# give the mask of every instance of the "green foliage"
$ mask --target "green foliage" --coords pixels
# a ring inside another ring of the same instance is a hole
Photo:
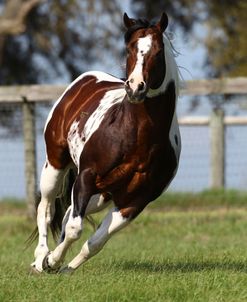
[[[205,39],[201,36],[198,37],[200,43],[204,43],[207,49],[207,57],[205,62],[205,66],[209,75],[214,77],[231,76],[247,76],[247,33],[246,29],[247,23],[247,2],[244,0],[232,0],[212,1],[192,0],[166,1],[160,0],[156,1],[148,0],[132,0],[135,5],[135,11],[137,15],[146,16],[153,18],[158,16],[163,10],[168,12],[171,18],[171,30],[178,26],[187,34],[189,39],[196,39],[193,30],[195,24],[201,24],[204,28],[206,36]]]
[[[195,23],[200,21],[200,17],[198,13],[200,9],[201,0],[184,0],[174,1],[170,0],[166,1],[158,0],[159,1],[145,0],[132,0],[133,6],[134,11],[137,16],[144,16],[150,20],[159,17],[163,11],[167,12],[169,16],[170,21],[169,28],[172,30],[179,26],[187,33],[191,32]]]
[[[214,18],[210,18],[208,22],[209,29],[209,33],[206,40],[206,44],[208,51],[208,61],[215,71],[215,76],[247,76],[247,31],[245,30],[247,26],[247,2],[243,0],[233,1],[228,1],[224,4],[218,1],[208,1],[208,7],[210,14]]]
[[[50,82],[62,75],[68,82],[87,69],[95,62],[102,63],[108,55],[113,61],[112,66],[120,66],[121,58],[123,51],[123,32],[122,17],[123,13],[119,0],[107,1],[85,1],[73,0],[67,1],[60,0],[56,1],[45,1],[31,10],[26,19],[26,30],[20,34],[3,36],[0,35],[0,84],[24,84],[42,82]],[[170,20],[170,30],[182,29],[190,40],[195,39],[194,24],[200,24],[204,26],[206,34],[205,40],[199,37],[200,43],[204,43],[208,51],[205,65],[210,76],[246,76],[247,64],[246,56],[247,46],[246,25],[247,5],[245,0],[226,0],[218,1],[184,0],[169,1],[157,0],[132,0],[130,5],[136,16],[150,19],[159,17],[163,11],[169,12]],[[3,8],[7,3],[2,3]]]
[[[0,61],[0,84],[29,84],[41,82],[52,82],[60,76],[63,80],[67,79],[68,82],[76,77],[84,71],[91,62],[101,62],[105,54],[104,49],[116,60],[117,45],[116,41],[122,33],[119,31],[122,21],[119,5],[116,1],[105,1],[101,2],[72,0],[68,1],[59,0],[57,1],[45,1],[31,10],[26,19],[26,29],[23,33],[15,35],[7,35],[2,46],[0,34],[0,57],[5,59]]]

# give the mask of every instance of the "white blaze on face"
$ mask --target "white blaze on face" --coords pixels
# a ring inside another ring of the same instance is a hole
[[[147,36],[143,38],[139,38],[137,44],[138,51],[137,52],[137,59],[136,64],[133,71],[132,72],[129,76],[129,79],[128,77],[130,88],[134,91],[136,91],[138,89],[138,85],[142,82],[144,81],[143,76],[143,70],[144,58],[146,54],[150,51],[152,44],[152,37],[151,35],[147,35]]]

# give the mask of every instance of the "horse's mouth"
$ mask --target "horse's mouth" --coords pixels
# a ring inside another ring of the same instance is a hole
[[[146,94],[148,93],[144,92],[139,94],[131,94],[126,91],[127,96],[127,100],[131,103],[134,104],[138,104],[143,103],[146,97]]]
[[[139,104],[144,102],[145,98],[139,98],[131,97],[131,99],[128,95],[128,101],[133,104]]]

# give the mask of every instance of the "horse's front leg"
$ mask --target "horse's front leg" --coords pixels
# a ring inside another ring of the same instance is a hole
[[[67,266],[60,270],[60,273],[71,273],[75,270],[82,264],[95,255],[100,251],[113,234],[126,226],[130,221],[130,219],[123,217],[121,213],[117,208],[112,208],[109,212],[96,231],[90,239],[85,242],[80,252]]]
[[[48,272],[57,271],[64,259],[67,251],[73,242],[79,239],[82,232],[83,220],[85,213],[86,208],[91,197],[94,193],[94,177],[90,170],[85,170],[80,173],[77,177],[72,189],[72,193],[71,197],[72,203],[70,211],[68,220],[65,226],[65,233],[62,237],[63,240],[58,245],[55,249],[46,256],[43,262],[43,269]]]
[[[125,227],[143,210],[144,206],[134,202],[125,208],[117,209],[119,208],[114,208],[110,210],[102,222],[99,226],[97,230],[90,239],[85,242],[80,252],[67,266],[60,270],[60,273],[71,273],[75,270],[82,264],[95,255],[103,248],[106,243],[112,236],[114,234],[119,231]]]
[[[64,170],[58,170],[53,167],[47,162],[44,166],[42,171],[40,183],[41,196],[41,200],[38,207],[37,212],[37,224],[39,236],[38,240],[38,244],[34,252],[35,260],[31,265],[38,271],[42,272],[42,264],[43,260],[49,251],[48,244],[48,227],[53,219],[55,207],[55,203],[54,202],[57,194],[60,187],[61,181],[64,175]]]

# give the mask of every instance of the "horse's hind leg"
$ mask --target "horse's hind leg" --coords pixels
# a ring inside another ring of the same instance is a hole
[[[37,223],[39,235],[38,244],[35,250],[34,257],[35,255],[35,261],[32,265],[37,271],[42,271],[42,263],[44,258],[49,251],[48,246],[48,227],[53,219],[55,208],[55,199],[60,188],[63,177],[66,170],[60,170],[56,169],[47,161],[44,166],[41,175],[40,185],[41,195],[41,200],[38,207],[37,212]]]
[[[56,271],[60,265],[64,258],[68,249],[75,240],[79,239],[82,231],[82,226],[83,220],[88,203],[91,197],[94,193],[94,183],[95,177],[90,170],[85,170],[80,173],[77,177],[73,186],[71,198],[72,202],[70,210],[67,212],[64,223],[64,236],[62,236],[60,244],[47,256],[43,262],[43,269],[47,271]]]

